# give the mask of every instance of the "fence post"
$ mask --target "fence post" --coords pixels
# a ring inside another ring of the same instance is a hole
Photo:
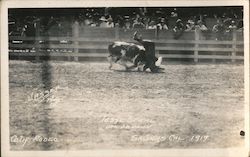
[[[79,53],[79,41],[77,40],[79,37],[79,22],[77,21],[75,21],[73,25],[73,38],[75,39],[73,43],[74,47],[74,51],[72,52],[76,53]],[[78,61],[78,56],[74,56],[74,61]]]
[[[232,34],[233,32],[232,37],[233,35],[232,42],[232,50],[233,48],[232,55],[232,62],[234,63],[235,62],[236,50],[237,34],[236,29],[233,29],[233,30]]]
[[[198,44],[200,33],[200,29],[196,27],[195,30],[195,45],[194,58],[194,62],[198,62],[198,52],[199,44]]]
[[[38,38],[40,37],[40,20],[37,20],[35,24],[35,51],[36,55],[35,56],[35,61],[37,61],[38,62],[40,58],[39,57],[39,51],[40,47]]]
[[[155,30],[155,39],[158,40],[159,38],[159,28],[158,26]]]
[[[115,27],[115,39],[119,39],[120,38],[119,29],[120,31],[119,27]]]

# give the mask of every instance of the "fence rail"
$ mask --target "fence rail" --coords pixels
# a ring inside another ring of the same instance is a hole
[[[76,62],[79,57],[91,57],[106,58],[108,44],[118,40],[130,42],[134,41],[127,37],[126,36],[132,36],[133,30],[127,30],[127,35],[125,36],[121,36],[125,31],[116,28],[108,29],[108,34],[112,36],[94,37],[90,37],[91,33],[91,28],[82,29],[77,25],[73,27],[72,36],[60,37],[41,36],[38,34],[34,37],[9,36],[9,56],[11,57],[30,56],[35,57],[38,61],[41,56],[54,57],[68,57],[69,60],[72,56]],[[240,33],[233,31],[232,34],[232,40],[223,41],[213,40],[204,40],[200,31],[197,28],[195,31],[182,34],[184,37],[178,40],[171,39],[168,35],[164,40],[163,37],[159,38],[159,32],[152,33],[153,30],[144,30],[144,34],[151,35],[150,39],[156,44],[156,54],[161,56],[166,59],[171,58],[181,59],[179,58],[193,59],[196,63],[201,59],[211,59],[214,61],[217,59],[230,60],[233,62],[244,59],[244,51],[243,47],[244,42],[241,40],[236,40]],[[105,34],[106,29],[98,28],[93,28],[94,32],[102,32]],[[160,31],[165,33],[169,35],[170,31]],[[84,33],[88,32],[85,37]],[[189,36],[191,40],[187,40]],[[80,31],[84,29],[84,32]]]

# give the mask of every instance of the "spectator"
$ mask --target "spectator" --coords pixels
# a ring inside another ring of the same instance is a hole
[[[175,7],[171,13],[171,17],[175,17],[174,18],[178,17],[177,9]]]
[[[92,19],[92,15],[90,13],[86,13],[85,16],[84,25],[86,26],[90,26],[93,21]]]
[[[168,30],[168,27],[166,23],[164,18],[161,18],[158,24],[157,23],[157,28],[160,30]]]
[[[202,10],[194,7],[193,12],[185,12],[189,10],[174,8],[162,8],[159,7],[155,8],[89,8],[78,10],[80,11],[73,14],[78,18],[81,25],[88,26],[112,27],[116,26],[122,28],[130,29],[131,28],[139,28],[156,29],[158,24],[159,29],[173,29],[175,35],[181,34],[183,30],[176,26],[176,20],[180,17],[189,19],[184,26],[184,31],[189,31],[194,30],[194,21],[200,20],[204,21],[204,18],[210,18],[216,19],[221,18],[224,23],[223,26],[225,29],[224,34],[236,28],[242,30],[243,26],[242,16],[243,10],[239,9],[234,9],[228,10],[221,8],[219,11],[206,9]],[[41,17],[46,20],[41,20],[41,26],[44,26],[43,30],[40,28],[41,32],[48,32],[49,29],[51,34],[56,34],[55,31],[59,30],[65,34],[64,30],[68,30],[72,18],[70,15],[63,14],[56,14],[56,17]],[[33,19],[29,19],[25,21],[24,18],[35,18],[27,15],[19,19],[20,23],[20,27],[23,27],[23,35],[27,33],[32,32],[33,27],[36,27]],[[206,31],[211,28],[203,24],[199,25],[199,21],[196,26],[200,28],[202,31]],[[164,18],[161,18],[159,22],[156,17],[165,17],[165,16],[170,13],[169,25]],[[105,21],[101,21],[100,17],[105,16]],[[10,27],[14,27],[9,30],[17,29],[18,27],[10,26]],[[55,18],[57,17],[60,18],[60,22]],[[208,21],[208,26],[213,22]],[[214,30],[216,30],[216,27],[220,27],[219,25],[215,26]],[[125,19],[125,15],[130,16]],[[233,18],[235,23],[231,23]],[[69,24],[68,28],[65,24]],[[32,30],[28,32],[27,29]],[[70,19],[63,19],[68,18]],[[22,26],[27,25],[24,27]],[[54,28],[54,30],[51,29]]]
[[[191,31],[195,29],[195,25],[193,24],[195,24],[193,20],[188,20],[186,24],[186,28],[185,31]]]
[[[233,29],[237,29],[237,26],[235,21],[233,20],[232,19],[231,23],[228,28],[232,30]]]
[[[223,20],[224,27],[226,28],[226,32],[227,30],[228,29],[230,24],[231,24],[232,19],[228,17],[224,17],[226,18]]]
[[[142,23],[145,24],[145,28],[148,28],[149,24],[149,21],[150,23],[151,19],[147,17],[144,17]]]
[[[149,24],[147,28],[148,29],[157,29],[157,26],[155,21],[153,19],[150,23],[149,21]]]
[[[100,22],[100,27],[106,28],[107,27],[108,27],[107,19],[103,16],[100,18],[101,24]]]
[[[116,27],[124,28],[125,24],[125,21],[122,16],[119,15],[117,16],[115,21],[116,21],[114,25]]]
[[[139,18],[140,18],[142,17],[138,14],[137,13],[134,21],[135,22],[136,20],[137,22]]]
[[[232,20],[229,25],[228,24],[225,30],[225,36],[227,40],[232,40],[232,36],[233,30],[236,30],[237,28],[236,24],[234,20]]]
[[[216,37],[215,36],[215,40],[223,40],[223,37],[225,29],[223,23],[219,20],[217,20],[217,22],[213,27],[212,31],[214,32]]]
[[[184,25],[181,19],[177,19],[176,22],[176,23],[173,29],[175,32],[179,30],[183,31],[184,29]]]
[[[208,32],[208,29],[205,25],[200,19],[199,21],[198,19],[197,24],[195,27],[201,32],[199,37],[201,40],[205,40],[209,38],[210,38],[210,34],[206,32]]]
[[[183,24],[181,19],[177,19],[176,23],[173,29],[174,35],[174,39],[177,39],[183,34],[184,30],[184,24]]]
[[[203,32],[208,30],[208,28],[204,25],[206,24],[202,24],[204,23],[200,20],[198,20],[197,23],[196,28],[199,28],[202,32],[203,30]]]
[[[145,8],[139,8],[139,11],[142,16],[146,16],[145,15],[147,11],[148,10],[144,7]]]
[[[50,31],[48,30],[53,26],[57,25],[57,22],[53,16],[51,16],[48,22],[46,30]]]
[[[35,36],[36,32],[36,24],[35,19],[31,17],[27,17],[26,22],[26,23],[23,28],[23,35],[26,36]]]
[[[124,28],[126,29],[130,29],[132,26],[129,18],[126,18],[125,21]]]
[[[145,26],[142,21],[142,18],[138,18],[138,19],[134,21],[133,26],[133,28],[145,28]]]
[[[217,20],[217,23],[213,26],[212,31],[216,33],[217,32],[223,32],[224,31],[224,27],[223,23],[219,20]]]
[[[112,17],[110,16],[107,20],[107,27],[109,28],[113,28],[114,27],[114,23]]]

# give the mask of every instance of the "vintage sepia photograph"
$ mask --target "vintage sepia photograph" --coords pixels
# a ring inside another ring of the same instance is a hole
[[[6,136],[9,152],[38,151],[48,152],[61,151],[93,151],[108,150],[112,151],[121,150],[147,150],[198,149],[229,149],[246,148],[249,131],[246,125],[249,99],[246,95],[246,77],[248,73],[244,70],[250,59],[245,56],[250,51],[245,49],[246,39],[245,33],[250,31],[245,19],[249,15],[245,11],[247,5],[206,5],[193,5],[187,6],[188,2],[184,5],[150,5],[146,4],[136,5],[87,5],[83,3],[74,7],[65,5],[57,7],[51,6],[47,3],[47,7],[8,5],[5,10],[7,17],[6,23],[1,23],[1,27],[6,27],[8,31],[6,38],[6,52],[1,51],[1,68],[5,64],[8,70],[6,77],[1,74],[1,91],[7,91],[7,97],[1,97],[2,105],[8,107],[0,110],[7,115],[7,133],[1,137]],[[7,78],[7,90],[2,90],[3,86],[2,77]],[[8,59],[2,63],[3,58]]]

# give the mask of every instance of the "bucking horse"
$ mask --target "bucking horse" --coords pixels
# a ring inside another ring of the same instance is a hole
[[[143,41],[143,45],[139,43],[135,43],[119,41],[116,41],[110,44],[108,47],[109,54],[108,59],[110,64],[109,69],[111,69],[113,64],[114,63],[118,63],[124,66],[126,70],[130,70],[140,66],[143,66],[143,71],[145,71],[149,68],[152,72],[156,73],[162,71],[163,69],[156,65],[160,65],[162,60],[162,57],[157,58],[155,55],[155,45],[152,41]],[[130,62],[133,64],[129,66],[125,63]]]

